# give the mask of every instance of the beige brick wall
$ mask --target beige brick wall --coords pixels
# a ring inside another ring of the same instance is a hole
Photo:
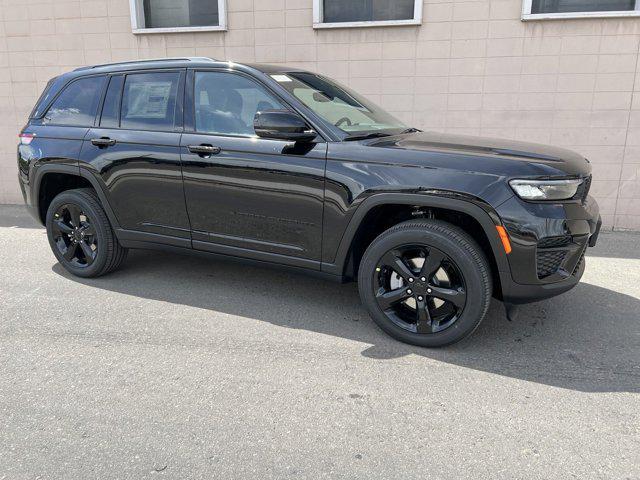
[[[640,79],[637,74],[640,39],[640,18],[621,18],[520,22],[521,0],[425,0],[422,26],[312,30],[312,0],[227,0],[229,32],[215,32],[132,35],[128,0],[0,0],[0,203],[20,202],[15,163],[16,134],[48,78],[80,65],[140,58],[194,55],[241,61],[285,63],[325,73],[354,87],[413,126],[433,130],[514,138],[564,146],[581,152],[592,160],[595,178],[592,191],[600,203],[606,226],[640,230]]]

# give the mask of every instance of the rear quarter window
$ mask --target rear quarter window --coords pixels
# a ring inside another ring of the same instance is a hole
[[[74,81],[65,87],[61,94],[57,97],[43,118],[43,125],[47,124],[69,126],[93,126],[102,91],[102,88],[105,80],[104,76],[82,78]]]
[[[51,97],[53,93],[52,91],[52,87],[57,77],[48,81],[45,87],[31,113],[29,118],[36,118],[41,116]]]

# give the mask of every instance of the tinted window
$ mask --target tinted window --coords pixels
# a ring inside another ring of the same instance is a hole
[[[52,78],[54,79],[49,80],[38,100],[33,110],[30,115],[30,117],[39,117],[43,112],[43,111],[51,97],[52,92],[51,88],[56,78]]]
[[[245,77],[239,75],[219,72],[196,72],[195,83],[195,126],[197,132],[249,136],[255,135],[253,124],[254,117],[257,111],[273,109],[287,109],[280,101],[259,84]]]
[[[93,126],[96,113],[102,91],[102,88],[105,78],[102,76],[98,77],[89,77],[77,80],[68,85],[53,103],[43,118],[43,124],[51,124],[73,126]]]
[[[404,124],[382,109],[355,92],[325,77],[307,72],[291,72],[291,73],[271,75],[281,86],[291,93],[321,117],[349,133],[360,133],[384,130],[403,130],[407,128]]]
[[[532,9],[532,14],[545,13],[559,13],[601,11],[631,11],[635,9],[635,0],[533,0]]]
[[[180,72],[164,72],[162,73],[148,73],[127,75],[122,98],[121,127],[129,129],[156,130],[172,131],[175,124],[176,102]]]
[[[145,28],[151,28],[202,26],[215,26],[219,25],[218,0],[144,0],[143,4],[144,10]]]
[[[123,76],[113,76],[110,80],[103,106],[101,118],[100,122],[100,126],[110,128],[115,128],[119,126],[120,97],[124,78]]]
[[[414,12],[415,0],[397,0],[393,1],[387,0],[323,0],[323,21],[328,23],[339,22],[368,21],[409,20],[414,19]]]

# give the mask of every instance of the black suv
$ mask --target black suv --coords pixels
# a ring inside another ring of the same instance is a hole
[[[121,265],[129,248],[156,248],[224,255],[295,268],[342,281],[357,280],[364,305],[380,328],[403,342],[432,347],[453,343],[473,332],[486,314],[492,295],[510,305],[544,299],[572,289],[583,275],[585,249],[595,244],[600,225],[598,206],[589,193],[591,166],[585,158],[570,151],[527,143],[424,132],[407,126],[355,92],[323,76],[283,66],[243,65],[204,58],[182,58],[124,63],[81,68],[50,80],[20,135],[18,155],[20,185],[29,210],[47,229],[49,242],[59,262],[72,274],[90,278],[105,274]]]

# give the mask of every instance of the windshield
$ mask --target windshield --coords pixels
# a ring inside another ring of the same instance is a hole
[[[353,91],[322,76],[305,72],[293,72],[284,74],[272,74],[272,78],[317,114],[350,135],[356,135],[384,131],[390,133],[397,133],[404,130],[408,127],[382,109]]]

